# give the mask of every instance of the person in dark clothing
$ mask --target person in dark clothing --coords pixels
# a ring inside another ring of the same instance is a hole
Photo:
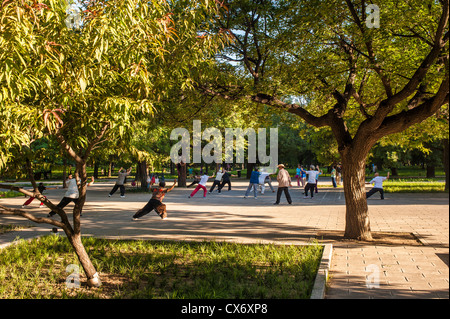
[[[165,182],[160,182],[157,188],[153,189],[152,196],[148,203],[141,209],[136,212],[133,216],[133,220],[137,220],[141,217],[149,213],[153,210],[163,219],[167,219],[166,205],[162,203],[163,199],[168,192],[172,191],[178,181],[175,178],[173,185],[169,188],[165,188]]]
[[[62,209],[67,206],[70,202],[77,204],[79,197],[79,193],[78,186],[80,182],[80,180],[75,177],[75,179],[72,174],[69,174],[69,175],[66,181],[67,187],[67,189],[64,195],[64,196],[58,204],[57,207]],[[54,211],[50,211],[47,217],[51,217],[56,214],[58,213]],[[87,183],[86,186],[91,186],[94,182],[94,178],[92,175],[91,180],[91,182]],[[80,212],[80,216],[82,216],[81,214]]]
[[[219,186],[218,189],[218,191],[220,194],[222,189],[227,183],[228,187],[228,191],[232,190],[231,189],[231,182],[230,177],[236,177],[236,175],[229,174],[231,173],[223,168],[222,182]]]
[[[249,185],[244,196],[244,198],[248,198],[247,197],[252,189],[253,189],[254,193],[254,198],[257,199],[257,188],[259,184],[259,179],[260,173],[258,168],[256,167],[255,167],[251,174],[250,178]]]
[[[194,178],[193,182],[189,185],[187,186],[188,188],[196,184],[198,184],[201,178],[200,175],[199,176],[197,172],[194,173]]]

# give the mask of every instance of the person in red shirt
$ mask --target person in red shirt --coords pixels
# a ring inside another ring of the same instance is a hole
[[[177,182],[175,178],[173,185],[169,188],[165,188],[165,182],[160,182],[158,187],[153,189],[151,198],[147,204],[141,209],[136,212],[133,216],[133,220],[137,220],[141,217],[149,213],[153,210],[163,219],[167,219],[166,205],[162,203],[162,201],[167,193],[173,190]]]

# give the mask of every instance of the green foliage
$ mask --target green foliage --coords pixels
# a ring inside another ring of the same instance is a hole
[[[385,0],[376,2],[380,9],[380,28],[366,28],[365,23],[367,3],[340,0],[326,1],[274,1],[237,0],[229,2],[229,10],[219,25],[230,29],[235,37],[234,43],[226,48],[220,58],[228,67],[233,66],[230,74],[240,77],[240,84],[247,95],[265,93],[286,103],[296,102],[297,107],[303,107],[311,114],[318,117],[323,116],[336,106],[338,92],[342,94],[349,86],[349,71],[355,70],[354,88],[342,114],[345,125],[342,129],[349,130],[349,139],[355,136],[362,122],[374,115],[380,104],[390,93],[385,91],[400,92],[416,72],[418,67],[430,51],[437,23],[443,10],[442,5],[436,2],[410,1],[402,3]],[[426,76],[414,93],[425,92],[418,101],[422,102],[435,94],[441,83],[448,75],[448,64],[441,59],[433,62]],[[415,94],[411,95],[396,104],[389,115],[395,114],[414,107]],[[448,52],[448,40],[442,53]],[[222,82],[219,87],[227,85]]]
[[[11,148],[16,147],[16,153],[36,139],[46,135],[60,134],[71,147],[80,155],[95,144],[102,131],[106,128],[103,139],[119,138],[126,141],[132,139],[135,121],[153,116],[159,101],[167,97],[174,87],[192,88],[191,72],[198,72],[209,55],[221,42],[219,36],[199,38],[197,32],[200,27],[206,30],[205,18],[217,12],[220,8],[217,4],[201,0],[165,2],[153,1],[144,4],[136,0],[83,1],[82,24],[79,30],[70,30],[65,23],[67,7],[65,1],[47,0],[40,3],[25,1],[3,1],[1,10],[2,28],[0,34],[0,81],[2,88],[0,94],[1,156],[0,167],[4,165],[14,154]]]

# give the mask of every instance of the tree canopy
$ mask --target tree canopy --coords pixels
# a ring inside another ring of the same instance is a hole
[[[9,185],[0,185],[38,198],[61,217],[61,221],[37,216],[24,211],[0,206],[0,213],[18,215],[39,223],[48,223],[63,229],[74,247],[88,278],[93,279],[95,270],[80,241],[81,229],[80,218],[86,195],[86,165],[92,151],[103,143],[118,137],[124,142],[130,141],[134,132],[131,127],[140,119],[150,118],[175,88],[188,90],[192,85],[192,75],[207,62],[211,52],[227,40],[220,35],[203,39],[198,36],[198,30],[208,30],[208,21],[219,13],[222,5],[207,0],[153,1],[145,2],[133,0],[82,1],[81,21],[74,29],[66,19],[70,18],[66,0],[46,0],[40,3],[32,0],[6,1],[1,2],[0,27],[0,168],[13,158],[21,158],[27,165],[27,171],[35,192]],[[80,178],[79,197],[73,211],[72,225],[65,212],[39,193],[32,172],[33,143],[43,137],[54,138],[66,154],[76,162],[76,175]]]
[[[448,29],[449,4],[447,0],[437,1],[415,1],[395,2],[387,0],[377,1],[380,19],[379,27],[366,21],[373,18],[366,1],[336,0],[331,1],[263,0],[236,0],[227,2],[228,10],[224,19],[219,20],[219,28],[229,30],[235,41],[221,52],[217,59],[227,65],[218,72],[228,69],[228,73],[217,80],[203,81],[198,86],[206,95],[219,96],[227,100],[244,99],[284,110],[297,115],[310,125],[317,127],[329,127],[336,142],[343,166],[347,210],[346,237],[371,239],[367,203],[365,198],[364,169],[369,151],[383,137],[403,131],[435,114],[449,100]]]

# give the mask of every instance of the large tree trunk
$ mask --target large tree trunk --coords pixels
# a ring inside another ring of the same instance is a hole
[[[147,162],[145,161],[141,161],[143,162],[138,162],[138,165],[136,175],[136,181],[138,181],[139,180],[141,188],[144,189],[148,188],[147,187],[147,176],[148,178],[147,169]]]
[[[187,186],[186,179],[186,165],[185,163],[181,163],[181,165],[178,165],[178,186],[181,187],[185,187]]]
[[[346,205],[346,213],[345,238],[370,241],[372,238],[368,213],[365,184],[365,169],[366,153],[359,151],[354,151],[350,152],[341,152],[343,182]]]
[[[443,140],[444,148],[444,156],[443,161],[445,176],[445,190],[448,191],[449,189],[449,140],[448,138]]]

